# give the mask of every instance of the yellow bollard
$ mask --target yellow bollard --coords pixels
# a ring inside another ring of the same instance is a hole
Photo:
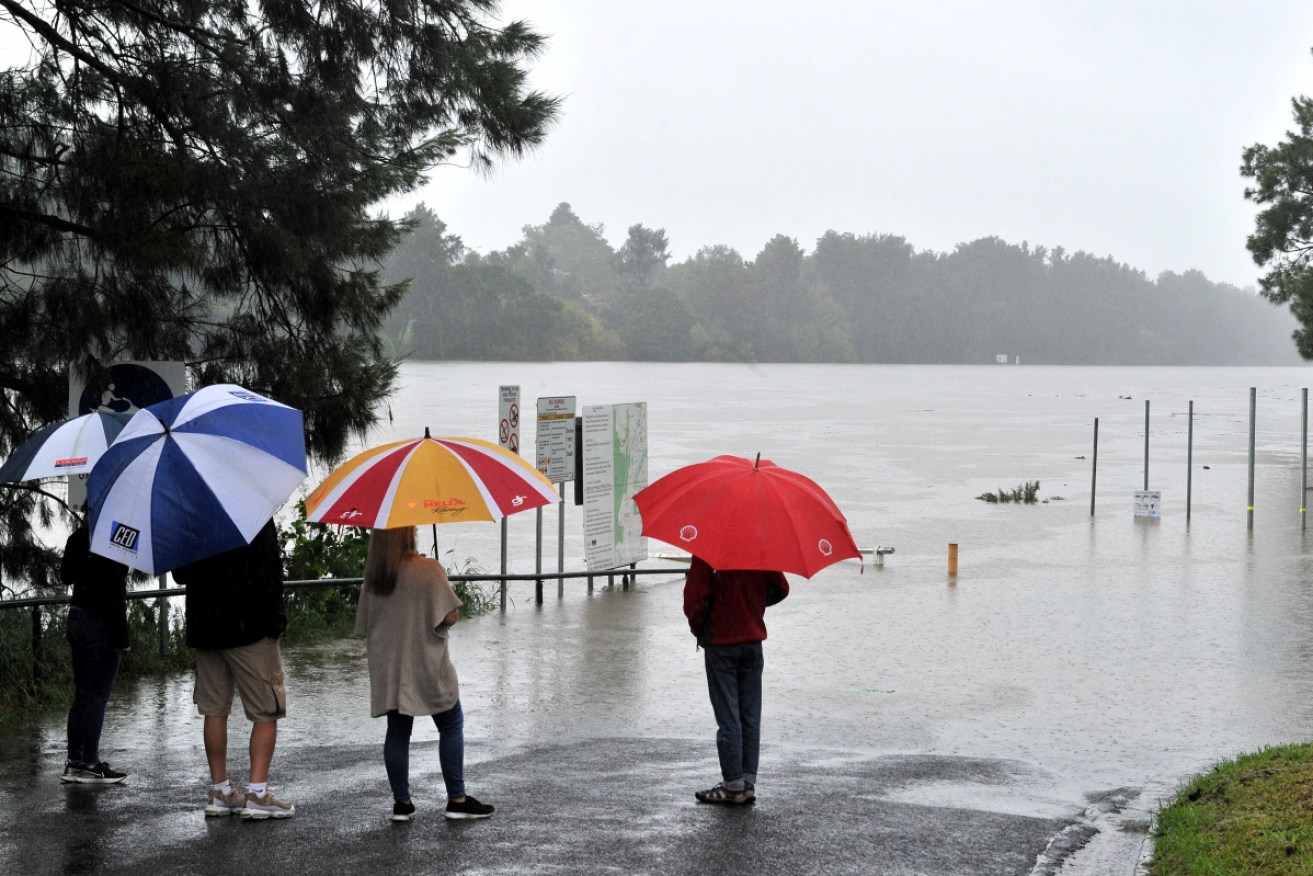
[[[957,543],[950,543],[948,546],[948,576],[956,576],[958,571],[958,547]]]

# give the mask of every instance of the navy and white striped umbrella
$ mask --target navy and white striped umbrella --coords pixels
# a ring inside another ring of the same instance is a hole
[[[32,435],[11,454],[0,468],[0,482],[13,483],[42,478],[87,473],[132,417],[128,414],[118,413],[93,412],[88,414],[47,426]]]
[[[139,410],[92,470],[87,486],[92,552],[154,575],[249,543],[307,474],[302,412],[235,385],[227,384],[210,387]]]

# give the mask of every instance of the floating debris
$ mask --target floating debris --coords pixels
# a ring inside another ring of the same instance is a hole
[[[994,493],[985,493],[975,498],[990,503],[1012,503],[1035,504],[1038,500],[1037,494],[1040,487],[1039,481],[1025,483],[1009,491],[1002,489]]]

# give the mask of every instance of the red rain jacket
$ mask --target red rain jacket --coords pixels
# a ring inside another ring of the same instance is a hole
[[[766,607],[778,603],[788,595],[789,585],[782,573],[774,571],[724,570],[718,572],[700,558],[693,557],[684,588],[684,611],[693,635],[700,636],[709,609],[711,617],[710,645],[728,645],[762,641],[768,637],[763,615]]]

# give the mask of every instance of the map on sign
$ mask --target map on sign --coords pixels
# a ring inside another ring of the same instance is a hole
[[[590,569],[612,569],[647,559],[646,539],[641,535],[641,520],[632,496],[647,485],[648,465],[646,403],[584,407],[583,446],[584,527],[586,560]]]

